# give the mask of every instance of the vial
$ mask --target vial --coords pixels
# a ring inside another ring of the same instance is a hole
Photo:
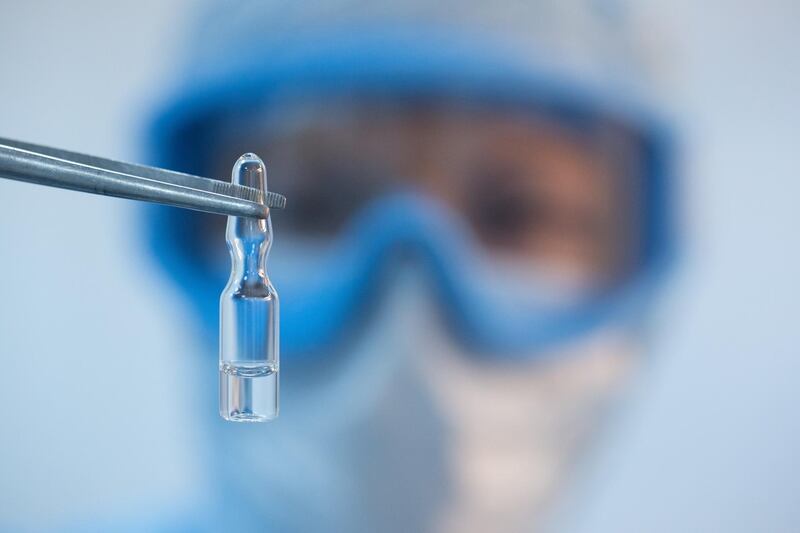
[[[279,309],[278,296],[267,275],[266,264],[272,240],[271,220],[230,216],[227,222],[226,239],[232,262],[231,275],[220,297],[220,354],[219,367],[220,389],[220,414],[225,420],[243,422],[261,422],[277,417],[279,410]],[[232,183],[252,187],[266,193],[266,168],[258,156],[248,153],[238,159],[232,171]]]

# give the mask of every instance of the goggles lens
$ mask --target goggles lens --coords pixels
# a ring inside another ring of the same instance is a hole
[[[574,127],[543,114],[489,111],[475,108],[417,104],[407,105],[340,101],[276,106],[249,132],[232,116],[230,129],[223,124],[209,173],[224,176],[235,155],[252,150],[267,162],[270,189],[286,194],[291,204],[273,220],[278,239],[273,260],[279,266],[281,253],[307,255],[296,250],[316,250],[326,257],[305,263],[320,272],[272,272],[284,298],[284,341],[291,351],[291,306],[298,305],[298,321],[305,321],[303,352],[330,340],[364,299],[365,288],[380,277],[374,273],[393,256],[389,249],[415,248],[429,265],[449,307],[444,314],[458,317],[467,333],[493,327],[492,322],[519,323],[518,329],[536,330],[529,317],[548,316],[538,327],[546,331],[566,313],[587,312],[591,298],[616,288],[632,277],[641,260],[642,194],[643,170],[638,136],[618,123],[606,122]],[[212,271],[226,272],[228,260],[222,243],[225,219],[198,214],[196,252]],[[477,278],[500,314],[488,321],[465,298]],[[416,193],[402,201],[391,199],[410,189]],[[319,332],[319,342],[312,342],[311,328]],[[304,289],[292,290],[293,276]]]

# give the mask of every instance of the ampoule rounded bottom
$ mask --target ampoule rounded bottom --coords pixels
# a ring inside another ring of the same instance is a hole
[[[260,422],[277,418],[279,411],[279,374],[277,368],[267,363],[241,362],[222,362],[219,370],[220,382],[220,414],[225,420],[243,422]]]

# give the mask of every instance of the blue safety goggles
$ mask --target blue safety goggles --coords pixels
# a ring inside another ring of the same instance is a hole
[[[565,304],[542,299],[536,287],[521,283],[514,291],[494,290],[493,285],[508,281],[493,278],[493,274],[483,261],[483,252],[457,218],[437,203],[415,193],[404,193],[377,199],[356,215],[337,239],[313,255],[291,252],[291,243],[280,245],[280,234],[269,264],[269,273],[281,296],[281,343],[286,355],[310,356],[345,341],[364,322],[398,267],[414,263],[426,275],[429,290],[453,336],[472,353],[514,358],[530,356],[554,344],[586,333],[609,322],[629,320],[641,312],[656,285],[659,269],[642,268],[636,275],[600,295],[593,295]],[[201,269],[189,259],[192,253],[181,249],[181,232],[190,242],[194,224],[186,214],[167,208],[151,207],[151,221],[163,220],[159,237],[153,242],[157,254],[175,276],[194,304],[208,332],[216,332],[218,297],[228,275],[224,268]],[[170,242],[162,229],[178,238]]]
[[[476,102],[485,107],[546,110],[548,114],[578,127],[611,116],[638,131],[641,141],[640,229],[636,265],[614,286],[566,305],[555,305],[522,288],[510,294],[492,290],[492,273],[485,270],[482,251],[457,216],[417,191],[379,196],[359,210],[312,264],[282,269],[282,235],[278,233],[269,273],[281,297],[281,349],[287,357],[310,357],[347,340],[363,321],[391,278],[399,257],[416,262],[430,280],[430,289],[453,336],[473,353],[512,358],[528,357],[548,347],[615,321],[633,320],[644,311],[672,254],[672,232],[669,172],[670,147],[662,127],[639,110],[591,90],[518,71],[496,59],[473,53],[468,61],[455,62],[459,50],[441,49],[437,54],[417,43],[413,46],[365,46],[344,40],[339,46],[322,49],[299,47],[268,65],[245,61],[222,67],[193,84],[161,115],[154,128],[153,145],[158,164],[202,175],[217,142],[216,127],[227,115],[255,105],[265,106],[274,92],[378,94],[398,98],[446,99],[456,90],[458,100]],[[145,211],[151,249],[189,297],[208,332],[216,332],[218,325],[218,296],[227,276],[225,270],[197,259],[203,215],[151,205]]]

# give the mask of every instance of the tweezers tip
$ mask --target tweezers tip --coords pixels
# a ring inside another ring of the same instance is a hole
[[[278,209],[283,209],[286,204],[286,199],[283,195],[273,192],[266,192],[266,203],[268,207]]]

